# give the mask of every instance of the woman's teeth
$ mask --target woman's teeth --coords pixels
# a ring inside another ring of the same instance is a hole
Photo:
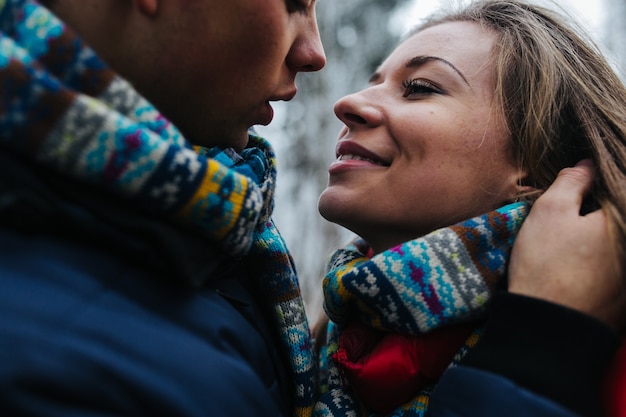
[[[367,158],[352,154],[347,154],[343,155],[339,155],[337,159],[338,161],[351,160],[356,160],[365,161],[380,165],[380,163],[368,158]]]

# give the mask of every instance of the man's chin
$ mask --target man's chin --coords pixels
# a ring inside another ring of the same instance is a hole
[[[213,147],[230,148],[240,151],[247,146],[249,139],[248,130],[240,132],[230,132],[228,133],[224,132],[220,135],[216,136],[212,135],[209,137],[205,136],[204,138],[194,138],[190,141],[193,145],[211,148]]]
[[[242,150],[248,145],[249,139],[249,133],[252,133],[247,130],[246,131],[246,132],[240,136],[235,140],[233,140],[231,145],[228,146],[238,151]]]

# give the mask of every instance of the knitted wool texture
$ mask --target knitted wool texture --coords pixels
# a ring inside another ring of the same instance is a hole
[[[418,335],[443,326],[481,318],[496,284],[505,275],[510,251],[515,237],[528,211],[527,204],[515,203],[489,213],[434,232],[421,238],[406,243],[369,258],[364,255],[367,251],[367,244],[361,239],[336,252],[331,258],[324,282],[325,309],[331,320],[328,329],[327,344],[322,350],[320,361],[321,397],[315,407],[314,416],[355,417],[369,415],[345,385],[331,357],[337,350],[341,326],[353,320],[358,320],[376,329],[405,334]],[[433,387],[428,387],[410,402],[397,409],[390,415],[394,417],[424,416],[427,410],[429,394]],[[452,362],[457,363],[478,340],[479,328],[460,349]]]
[[[280,235],[271,220],[276,170],[274,153],[266,141],[251,134],[248,148],[238,154],[231,150],[193,148],[173,125],[110,68],[65,25],[37,2],[30,0],[0,0],[0,80],[2,87],[0,110],[0,148],[20,154],[46,168],[112,192],[126,199],[128,204],[148,210],[201,231],[208,241],[216,243],[233,258],[246,256],[255,263],[260,297],[273,305],[273,318],[280,328],[282,344],[287,352],[296,387],[295,415],[309,415],[313,402],[315,371],[308,325],[292,260]],[[209,277],[195,277],[193,281],[202,282]]]

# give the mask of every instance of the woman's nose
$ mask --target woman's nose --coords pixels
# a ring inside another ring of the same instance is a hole
[[[362,91],[345,96],[337,101],[334,106],[334,111],[337,117],[349,128],[361,127],[374,127],[379,125],[384,121],[383,113],[380,107],[369,99],[365,93],[367,90]]]

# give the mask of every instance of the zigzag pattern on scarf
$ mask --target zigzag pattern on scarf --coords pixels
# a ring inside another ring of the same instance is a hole
[[[491,212],[434,232],[369,258],[365,256],[367,244],[359,239],[332,255],[324,282],[325,309],[330,319],[327,335],[327,343],[320,356],[321,396],[314,409],[315,417],[356,417],[369,415],[349,391],[331,357],[337,351],[341,325],[348,324],[350,320],[358,320],[376,329],[405,334],[419,335],[446,325],[466,322],[483,316],[495,285],[505,275],[510,249],[528,211],[526,203],[514,203]],[[411,401],[395,410],[391,415],[395,417],[425,416],[429,394],[432,387],[428,387]],[[453,360],[453,365],[477,342],[478,329],[461,348]]]
[[[317,370],[309,325],[301,296],[300,289],[292,257],[286,249],[285,243],[273,222],[269,220],[255,232],[255,243],[250,254],[250,261],[261,274],[261,282],[267,292],[273,295],[273,307],[274,315],[280,319],[280,336],[284,345],[288,347],[288,355],[291,367],[294,371],[294,384],[296,391],[295,415],[304,417],[311,415],[315,391]]]
[[[166,217],[201,230],[208,239],[218,244],[234,258],[249,255],[254,265],[261,298],[272,304],[275,322],[280,330],[282,344],[296,382],[295,416],[311,415],[316,365],[311,350],[309,328],[292,261],[282,238],[270,219],[273,210],[276,169],[275,155],[269,143],[251,132],[248,147],[239,154],[227,149],[193,148],[174,126],[124,80],[107,67],[89,47],[59,20],[35,0],[0,0],[0,82],[3,86],[0,107],[0,151],[17,153],[47,168],[123,196],[131,205],[162,214]]]
[[[485,304],[496,281],[504,274],[510,248],[527,210],[524,203],[516,203],[447,228],[438,230],[422,238],[410,241],[368,259],[353,245],[336,253],[331,259],[328,273],[324,279],[325,308],[331,320],[341,324],[356,311],[363,322],[377,329],[408,334],[420,334],[453,321],[472,319],[483,312]]]
[[[258,138],[252,140],[251,147],[264,149],[273,168],[257,184],[230,167],[198,155],[174,126],[124,80],[118,77],[69,29],[35,1],[7,0],[0,14],[0,81],[3,85],[2,108],[0,112],[0,144],[76,179],[106,188],[149,210],[160,212],[199,228],[211,239],[225,246],[236,256],[245,253],[252,243],[250,236],[263,210],[266,198],[259,189],[273,190],[274,158],[269,144]]]

